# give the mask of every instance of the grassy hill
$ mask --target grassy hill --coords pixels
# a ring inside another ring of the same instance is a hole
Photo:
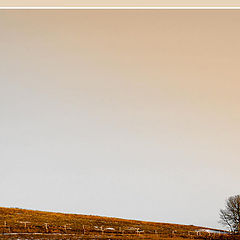
[[[14,208],[0,208],[0,238],[3,239],[170,239],[181,239],[183,238],[188,239],[193,238],[210,239],[227,239],[227,235],[202,233],[198,235],[196,234],[196,230],[209,228],[198,227],[191,225],[185,225],[161,223],[131,220],[127,220],[116,218],[94,216],[75,214],[68,214],[48,212],[29,210]]]

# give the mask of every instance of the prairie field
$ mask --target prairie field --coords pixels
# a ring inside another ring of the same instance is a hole
[[[184,239],[220,239],[240,239],[236,236],[232,236],[227,234],[215,233],[209,233],[206,231],[215,231],[213,229],[190,225],[171,224],[167,223],[161,223],[114,218],[75,214],[70,214],[47,212],[31,210],[27,210],[16,208],[0,208],[0,238],[3,239],[53,239],[99,239],[103,240],[140,239],[173,239],[177,240]],[[197,232],[200,228],[202,232]]]

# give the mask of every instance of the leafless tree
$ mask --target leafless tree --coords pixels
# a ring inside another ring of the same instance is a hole
[[[240,234],[240,195],[236,195],[228,198],[226,201],[225,209],[221,209],[220,212],[220,221],[219,221],[222,225],[227,226],[232,233]]]

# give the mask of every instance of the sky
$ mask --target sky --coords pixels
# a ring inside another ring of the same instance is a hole
[[[11,6],[16,6],[20,7],[27,6],[34,7],[39,6],[44,7],[48,6],[48,7],[52,6],[65,7],[74,7],[78,6],[83,7],[107,7],[105,6],[112,7],[117,7],[121,6],[126,7],[126,6],[131,7],[131,6],[146,7],[156,6],[161,7],[187,7],[185,6],[192,7],[240,7],[240,0],[227,0],[229,1],[223,0],[93,0],[89,1],[85,0],[20,0],[22,1],[16,0],[0,0],[0,7]]]
[[[239,193],[239,177],[240,96],[239,92],[240,18],[239,10],[0,10],[0,77],[0,157],[1,161],[0,176],[0,185],[1,193],[0,206],[106,216],[162,222],[189,224],[219,228],[219,209],[224,207],[225,198]]]

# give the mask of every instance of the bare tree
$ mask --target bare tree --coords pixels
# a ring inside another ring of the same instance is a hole
[[[228,227],[231,232],[238,234],[240,234],[240,195],[236,195],[228,198],[226,201],[225,209],[221,209],[220,212],[220,220],[219,222],[223,225]]]

